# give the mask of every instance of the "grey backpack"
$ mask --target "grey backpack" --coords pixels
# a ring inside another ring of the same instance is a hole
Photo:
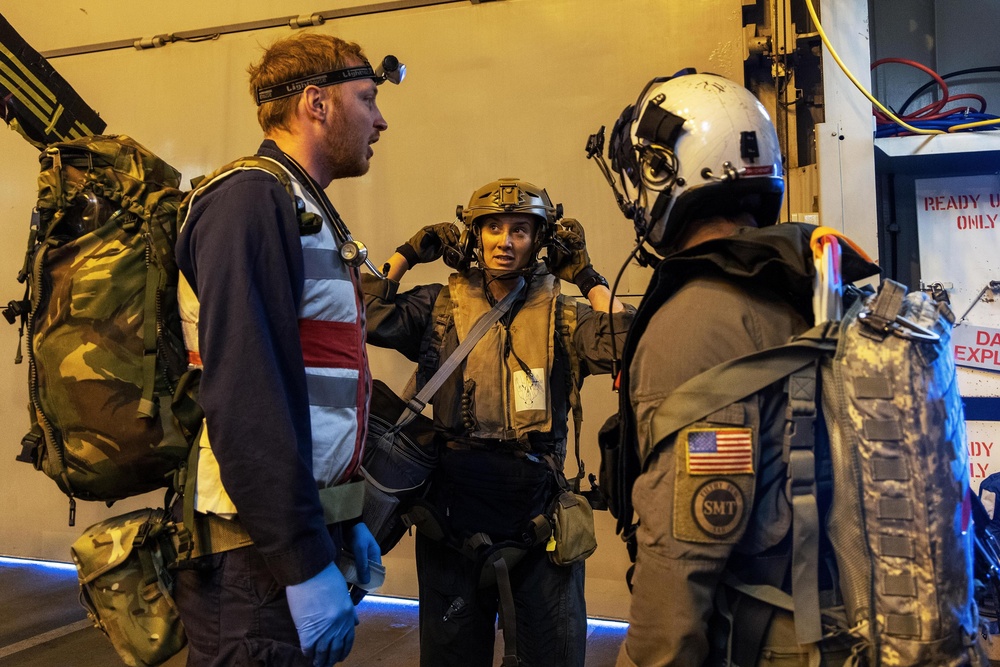
[[[907,294],[904,286],[887,279],[876,294],[857,300],[842,321],[817,326],[788,343],[721,364],[683,384],[660,405],[651,425],[657,443],[720,409],[785,378],[788,394],[786,442],[789,500],[792,506],[791,593],[769,586],[748,586],[729,576],[725,582],[747,596],[793,612],[799,644],[815,644],[823,638],[823,622],[856,639],[856,654],[863,665],[986,665],[977,641],[979,616],[974,596],[973,564],[975,531],[971,529],[971,506],[964,418],[950,342],[953,317],[948,307],[919,291]],[[818,583],[820,535],[825,530],[835,554],[842,609],[820,609]],[[828,509],[817,504],[818,469],[829,468],[832,490]]]

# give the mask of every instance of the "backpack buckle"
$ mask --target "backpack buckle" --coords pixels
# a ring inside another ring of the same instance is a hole
[[[30,310],[30,302],[27,300],[11,300],[4,309],[0,311],[9,324],[15,324],[19,317],[24,317]]]
[[[142,546],[148,538],[152,528],[151,521],[148,520],[141,524],[133,541],[133,548],[138,548]]]
[[[38,451],[43,439],[43,437],[41,433],[33,429],[24,436],[21,441],[22,451],[15,457],[17,461],[31,464],[38,469],[39,460]]]

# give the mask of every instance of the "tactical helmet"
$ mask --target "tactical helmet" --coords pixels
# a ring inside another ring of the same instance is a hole
[[[676,76],[654,79],[646,86],[635,105],[626,108],[614,126],[608,147],[613,169],[638,190],[631,207],[638,231],[645,233],[645,240],[662,255],[671,252],[691,221],[714,215],[731,215],[746,211],[754,215],[760,227],[777,222],[784,190],[781,153],[775,129],[764,107],[746,88],[720,76],[686,70]]]
[[[465,270],[473,260],[482,264],[480,234],[481,219],[488,216],[509,213],[523,213],[531,215],[536,219],[534,255],[551,240],[555,223],[563,216],[562,204],[553,204],[545,189],[516,178],[502,178],[478,188],[472,195],[467,206],[457,205],[456,216],[464,225],[459,246],[456,252],[445,254],[445,261],[454,268]]]

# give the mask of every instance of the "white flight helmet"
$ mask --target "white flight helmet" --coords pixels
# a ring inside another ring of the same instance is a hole
[[[659,254],[671,252],[691,221],[714,215],[731,215],[746,211],[753,214],[759,227],[777,222],[784,190],[781,153],[775,129],[764,107],[746,88],[720,76],[687,71],[673,77],[654,79],[646,87],[635,105],[625,109],[612,131],[608,152],[614,169],[638,191],[630,209],[638,230]]]

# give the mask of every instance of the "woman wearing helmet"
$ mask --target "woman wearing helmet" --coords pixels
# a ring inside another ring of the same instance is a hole
[[[512,290],[521,290],[510,310],[478,341],[461,366],[433,396],[435,428],[442,455],[426,501],[433,525],[418,523],[416,550],[420,603],[421,664],[425,666],[491,666],[498,609],[505,624],[507,659],[526,666],[583,666],[586,640],[583,561],[565,567],[552,563],[532,526],[544,514],[558,490],[566,451],[569,411],[585,375],[612,371],[612,325],[621,347],[634,311],[612,298],[605,281],[590,264],[580,223],[561,219],[561,206],[554,206],[544,190],[519,179],[499,179],[477,190],[459,214],[463,229],[450,222],[424,228],[398,248],[387,264],[388,283],[365,276],[369,343],[395,349],[417,363],[417,385],[422,386],[468,334],[472,325]],[[442,258],[456,270],[446,285],[428,284],[394,295],[400,276],[417,264]],[[560,293],[560,280],[574,281],[590,304]]]

